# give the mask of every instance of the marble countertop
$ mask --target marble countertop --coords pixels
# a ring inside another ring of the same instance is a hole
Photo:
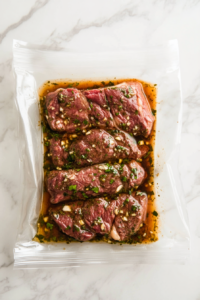
[[[200,67],[200,42],[199,38],[200,18],[200,1],[196,0],[158,1],[140,0],[103,0],[99,1],[85,0],[31,0],[5,1],[1,0],[0,5],[1,16],[0,21],[0,143],[0,179],[0,218],[1,222],[0,233],[0,299],[7,300],[32,300],[93,299],[134,299],[175,300],[200,300],[200,220],[199,216],[200,206],[200,160],[199,156],[200,146]],[[180,165],[180,174],[186,199],[190,223],[191,235],[191,259],[186,265],[139,265],[127,266],[108,265],[88,266],[73,268],[22,270],[13,270],[13,249],[16,237],[20,211],[19,168],[18,163],[17,140],[15,135],[16,117],[13,112],[12,40],[17,39],[39,44],[43,44],[50,49],[58,49],[63,48],[96,51],[106,45],[110,50],[127,44],[136,47],[145,43],[153,44],[175,38],[179,39],[182,85],[184,103],[183,108],[183,120]]]

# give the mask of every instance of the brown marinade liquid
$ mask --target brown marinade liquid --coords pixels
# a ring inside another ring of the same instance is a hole
[[[152,131],[149,137],[145,138],[141,136],[134,137],[137,142],[143,140],[150,148],[150,154],[145,158],[143,158],[141,163],[148,175],[143,184],[138,189],[148,194],[148,209],[146,221],[145,221],[140,229],[136,234],[132,236],[128,242],[121,242],[115,241],[106,236],[102,237],[98,236],[90,242],[99,242],[101,241],[116,244],[125,244],[150,243],[158,240],[158,217],[156,210],[156,205],[154,179],[154,152],[156,128],[156,120],[155,120]],[[122,79],[118,80],[114,79],[115,80],[97,81],[85,81],[73,82],[68,80],[45,82],[39,90],[41,121],[49,128],[44,117],[43,105],[44,103],[43,97],[59,88],[64,88],[73,87],[79,89],[84,89],[97,88],[120,84],[121,82],[138,81],[141,83],[152,110],[156,118],[156,108],[157,86],[156,84],[147,83],[137,79]],[[64,242],[68,243],[73,242],[79,242],[74,239],[62,233],[54,222],[50,218],[48,212],[49,208],[56,205],[50,203],[50,195],[46,190],[44,185],[43,199],[41,199],[41,209],[38,221],[38,230],[34,240],[41,242]],[[45,177],[45,173],[49,170],[45,166],[48,166],[48,161],[45,154],[48,149],[44,144],[44,179]],[[47,223],[45,217],[49,217]],[[44,139],[46,135],[44,132]]]

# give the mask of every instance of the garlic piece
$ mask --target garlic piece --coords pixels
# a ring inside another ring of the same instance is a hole
[[[104,231],[105,230],[105,226],[102,222],[101,226],[101,230]]]
[[[118,193],[123,187],[123,185],[119,185],[121,186],[118,186],[115,192]]]
[[[47,216],[43,218],[44,222],[47,223],[49,218],[48,216]]]
[[[71,207],[69,205],[65,205],[62,210],[66,212],[71,212]]]
[[[117,215],[118,215],[119,212],[117,208],[116,208],[114,212],[116,216]]]
[[[84,221],[83,220],[79,220],[79,224],[82,225],[84,225]]]

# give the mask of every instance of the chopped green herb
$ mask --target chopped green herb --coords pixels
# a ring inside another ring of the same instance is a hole
[[[128,197],[124,202],[124,205],[126,205],[129,201]]]
[[[76,225],[73,226],[74,231],[80,231],[80,228]]]
[[[138,110],[135,110],[135,115],[138,115]]]
[[[105,173],[113,173],[115,176],[117,173],[116,169],[112,168],[114,167],[112,166],[107,163],[106,166],[107,164],[108,169],[105,170]]]
[[[40,243],[41,243],[45,242],[42,240],[44,240],[44,236],[40,234],[39,234],[35,236],[39,239]]]
[[[83,121],[84,125],[87,125],[89,123],[87,122],[89,121],[85,120]]]
[[[115,179],[111,179],[110,182],[110,184],[113,184],[114,180]]]
[[[47,141],[43,144],[48,147],[50,144],[51,143]]]
[[[154,210],[152,213],[153,215],[157,217],[158,215],[158,213]]]
[[[71,229],[71,225],[70,227],[69,225],[64,229],[67,230]]]
[[[88,196],[84,193],[82,193],[82,194],[84,198],[88,198]]]
[[[140,209],[140,207],[138,206],[132,205],[132,211],[136,211]]]
[[[133,175],[137,175],[137,168],[134,168],[130,170],[135,174]]]
[[[47,223],[46,226],[48,229],[52,230],[54,225],[50,223]]]
[[[148,151],[144,157],[145,160],[150,154],[150,151]]]
[[[70,185],[68,189],[71,191],[73,190],[76,191],[76,187],[78,186],[75,185],[71,185],[71,187]]]
[[[122,181],[125,182],[127,181],[127,177],[123,176]]]
[[[155,115],[157,111],[153,109],[152,108],[152,113],[155,117]]]
[[[100,192],[99,191],[99,188],[98,187],[94,187],[93,189],[92,187],[92,191],[96,193]]]

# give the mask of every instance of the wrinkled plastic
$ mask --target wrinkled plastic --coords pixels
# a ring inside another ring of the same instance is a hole
[[[126,51],[94,53],[71,53],[64,51],[53,51],[43,50],[41,47],[24,42],[13,40],[13,68],[15,79],[15,100],[18,117],[18,128],[17,128],[22,197],[21,202],[21,217],[18,235],[14,250],[15,267],[68,266],[79,266],[84,264],[121,263],[125,264],[140,263],[165,263],[184,262],[189,255],[190,238],[186,208],[178,168],[181,131],[182,103],[178,47],[177,41],[173,40],[156,47]],[[68,245],[61,243],[47,243],[41,244],[32,240],[37,230],[37,222],[41,205],[43,185],[43,150],[38,101],[38,89],[46,80],[67,79],[74,81],[87,80],[109,80],[114,78],[118,79],[125,78],[135,78],[158,84],[156,142],[154,154],[155,158],[155,174],[156,200],[157,210],[160,216],[159,227],[159,239],[156,243],[131,245],[120,245],[101,243],[72,243]]]

